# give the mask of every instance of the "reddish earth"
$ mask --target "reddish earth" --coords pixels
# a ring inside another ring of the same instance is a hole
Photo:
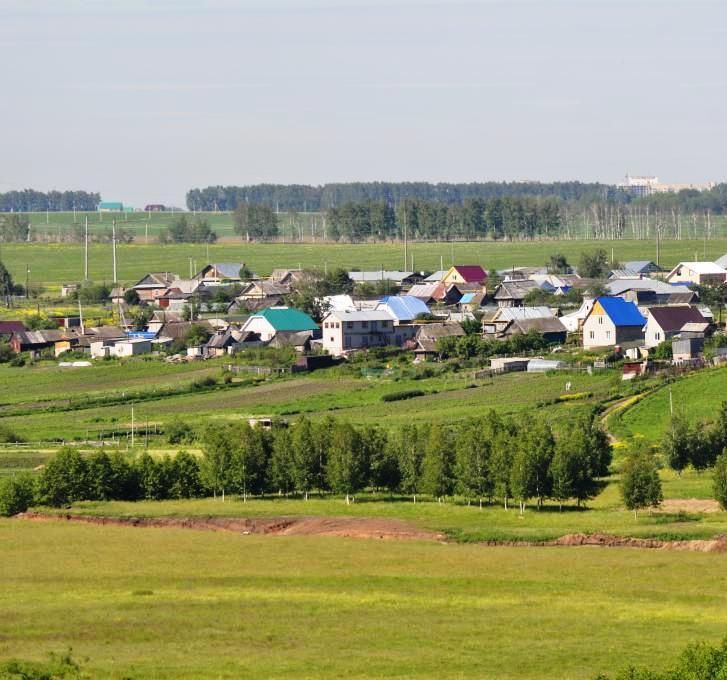
[[[156,518],[114,517],[102,517],[67,514],[54,514],[27,512],[15,516],[19,519],[38,521],[71,521],[91,524],[164,528],[183,528],[213,531],[229,531],[242,534],[327,536],[397,540],[444,540],[444,534],[420,529],[401,520],[351,517],[311,517],[265,518],[260,519],[203,517],[185,518],[163,517]]]
[[[188,518],[99,517],[69,514],[56,514],[27,512],[16,515],[16,519],[32,521],[68,521],[99,525],[128,526],[146,528],[180,528],[213,531],[228,531],[246,535],[253,534],[275,536],[325,536],[390,540],[428,540],[441,542],[447,539],[443,534],[420,529],[404,521],[393,519],[346,517],[308,517],[266,518],[262,519],[202,517]],[[480,544],[488,546],[539,547],[585,546],[638,548],[703,552],[727,552],[727,534],[713,539],[670,541],[655,539],[616,536],[608,534],[568,534],[554,540],[541,542],[515,541],[487,541]]]

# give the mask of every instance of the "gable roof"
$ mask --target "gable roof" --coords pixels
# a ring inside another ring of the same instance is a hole
[[[319,326],[315,322],[308,314],[294,308],[284,307],[270,307],[255,314],[250,318],[261,317],[267,320],[270,325],[277,331],[297,331],[318,330]]]
[[[463,280],[468,283],[484,283],[487,279],[487,272],[479,265],[455,265],[447,272],[456,271]]]
[[[524,299],[527,294],[532,291],[539,288],[538,282],[531,280],[514,280],[512,281],[504,281],[498,286],[493,296],[495,300],[507,299],[520,300]]]
[[[716,274],[727,274],[727,271],[721,266],[712,262],[700,261],[690,262],[681,262],[675,266],[669,274],[668,277],[670,277],[678,270],[682,268],[688,269],[695,273],[702,275]]]
[[[241,268],[246,264],[242,262],[235,263],[233,262],[223,262],[221,263],[211,263],[206,266],[197,274],[197,278],[204,278],[206,273],[211,269],[215,270],[220,274],[222,278],[229,279],[240,279],[239,273]]]
[[[685,305],[679,305],[675,306],[658,306],[649,308],[648,313],[661,328],[667,332],[681,330],[685,324],[692,323],[706,323],[706,319],[702,315],[696,307]]]
[[[175,274],[168,272],[150,272],[143,277],[132,287],[133,289],[142,288],[167,288],[178,278]]]
[[[379,270],[377,271],[350,271],[348,274],[350,279],[356,283],[373,282],[387,280],[399,283],[413,276],[416,272],[392,270]]]
[[[20,321],[0,321],[0,335],[9,335],[13,333],[17,333],[25,331],[26,329],[25,325]]]
[[[650,290],[659,293],[669,294],[681,290],[676,288],[672,285],[655,279],[643,278],[625,278],[623,279],[616,279],[608,281],[605,286],[611,296],[619,295],[628,290]]]
[[[525,335],[531,331],[535,331],[542,334],[547,333],[560,333],[565,334],[567,330],[564,324],[556,317],[551,316],[549,317],[544,317],[520,319],[513,320],[512,325]]]
[[[529,319],[530,320],[544,318],[555,318],[555,316],[548,306],[527,306],[525,307],[507,307],[499,308],[492,317],[492,320],[504,321],[523,320]]]
[[[661,271],[661,268],[652,261],[648,260],[638,260],[636,261],[628,261],[623,263],[623,269],[629,272],[638,273],[656,272]]]
[[[440,282],[448,272],[448,270],[439,270],[434,272],[430,275],[423,279],[426,283],[433,283]]]
[[[632,302],[623,299],[619,297],[600,297],[595,300],[603,309],[615,326],[644,326],[646,321],[639,311],[637,306]]]
[[[421,314],[429,314],[430,311],[426,304],[419,298],[411,295],[403,295],[399,296],[388,296],[382,297],[376,308],[377,310],[384,308],[399,321],[411,321]]]

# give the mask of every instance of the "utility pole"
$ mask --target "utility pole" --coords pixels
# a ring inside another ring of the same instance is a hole
[[[89,276],[88,271],[88,215],[85,218],[85,236],[84,265],[84,281],[88,281]]]
[[[134,408],[132,405],[131,410],[131,447],[133,451],[134,445],[134,431],[135,427],[134,416]]]
[[[115,223],[115,218],[112,221],[112,246],[113,268],[113,282],[116,283],[118,282],[117,275],[117,267],[116,246]]]
[[[403,231],[404,243],[404,265],[403,269],[405,270],[407,265],[407,222],[406,205],[404,205],[404,223],[403,227],[404,227]]]

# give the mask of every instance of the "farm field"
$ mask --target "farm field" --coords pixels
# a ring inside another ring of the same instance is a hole
[[[131,244],[117,246],[118,274],[121,283],[135,283],[148,271],[171,271],[183,276],[189,276],[190,266],[200,268],[208,261],[244,261],[259,275],[268,275],[274,268],[299,267],[320,269],[338,267],[363,269],[398,268],[404,267],[402,243],[341,244],[323,243],[244,243],[233,239],[228,242],[209,245],[199,244]],[[524,265],[543,265],[551,253],[563,253],[572,264],[576,264],[581,253],[603,247],[610,255],[612,247],[616,260],[654,259],[656,255],[654,242],[631,240],[607,241],[583,240],[555,240],[522,242],[414,242],[409,244],[408,255],[414,258],[414,269],[433,271],[453,263],[480,263],[488,269]],[[56,290],[63,282],[78,281],[83,278],[83,245],[34,243],[27,244],[9,243],[1,245],[0,258],[19,282],[25,282],[26,270],[30,268],[30,282]],[[683,260],[704,259],[713,260],[727,252],[727,239],[713,239],[708,241],[695,240],[665,241],[661,244],[661,265],[669,267]],[[112,277],[112,260],[111,245],[94,243],[90,248],[89,263],[90,278],[98,282],[110,282]],[[412,265],[409,258],[406,269]]]
[[[629,549],[487,547],[418,541],[396,542],[315,537],[259,537],[220,532],[1,521],[0,534],[3,546],[0,635],[0,658],[42,659],[47,652],[71,648],[91,677],[127,678],[348,677],[459,677],[591,679],[599,672],[612,672],[628,661],[663,669],[689,640],[719,641],[727,625],[724,555]]]
[[[275,379],[258,384],[237,382],[214,389],[191,389],[182,394],[158,395],[161,389],[190,386],[193,380],[206,376],[220,377],[224,360],[187,365],[174,365],[135,360],[119,364],[99,364],[83,369],[61,369],[52,364],[24,368],[0,367],[0,380],[7,379],[8,390],[0,404],[0,422],[28,441],[94,439],[100,432],[130,428],[131,404],[136,398],[135,413],[137,426],[146,422],[162,424],[180,416],[196,426],[209,421],[262,416],[298,417],[303,414],[316,418],[332,415],[345,418],[356,424],[375,424],[391,427],[413,422],[451,422],[482,414],[491,408],[508,415],[530,409],[542,402],[550,402],[547,418],[555,421],[617,395],[622,387],[615,373],[567,375],[573,386],[569,399],[559,402],[566,380],[562,375],[530,374],[523,373],[473,380],[470,371],[416,380],[412,378],[367,380],[354,374],[321,371],[310,376]],[[392,403],[381,400],[386,395],[411,389],[423,390],[423,396]],[[95,399],[94,403],[86,406],[82,400]],[[127,398],[123,404],[118,403],[124,394]]]
[[[685,414],[690,422],[715,419],[723,401],[727,401],[727,372],[722,367],[693,373],[655,391],[612,419],[609,424],[614,433],[621,437],[640,436],[653,443],[659,443],[668,425],[670,416],[670,401],[669,392],[671,388],[673,405],[675,412]]]

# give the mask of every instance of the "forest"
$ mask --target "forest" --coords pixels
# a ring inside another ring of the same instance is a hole
[[[43,192],[29,189],[0,193],[0,212],[14,212],[71,211],[75,210],[82,211],[95,211],[101,199],[100,193],[76,190],[54,191]]]

